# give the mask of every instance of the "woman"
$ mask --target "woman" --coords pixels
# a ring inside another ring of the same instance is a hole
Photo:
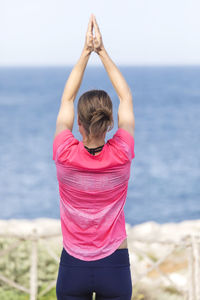
[[[89,21],[84,47],[79,60],[72,71],[65,86],[57,119],[55,136],[53,144],[53,158],[56,164],[60,198],[60,211],[63,240],[63,248],[61,256],[56,287],[57,300],[91,299],[94,291],[98,300],[115,299],[131,300],[132,285],[129,256],[127,244],[127,236],[125,227],[124,206],[126,199],[131,162],[134,157],[134,129],[135,125],[131,92],[124,78],[107,53],[104,47],[101,34],[94,15],[92,14]],[[83,76],[90,54],[94,51],[99,56],[118,95],[120,101],[118,113],[118,129],[112,138],[105,143],[106,132],[113,128],[112,102],[108,94],[102,90],[92,90],[85,92],[78,100],[78,120],[79,130],[83,138],[80,142],[73,136],[72,131],[74,119],[74,101],[82,80]],[[96,32],[93,38],[93,27]]]

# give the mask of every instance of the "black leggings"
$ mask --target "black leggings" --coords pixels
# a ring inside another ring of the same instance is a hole
[[[92,300],[92,295],[94,291],[96,294],[96,300],[131,300],[132,292],[132,282],[128,248],[118,249],[110,255],[104,258],[92,261],[86,261],[78,259],[72,256],[63,248],[61,255],[56,286],[56,294],[58,300]]]

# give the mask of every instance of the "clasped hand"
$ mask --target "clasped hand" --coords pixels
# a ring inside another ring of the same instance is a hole
[[[101,51],[103,47],[102,36],[97,23],[95,16],[92,14],[91,14],[88,26],[85,40],[85,44],[84,48],[91,53],[93,51],[97,53],[97,54]],[[93,27],[95,31],[95,36],[93,36]]]

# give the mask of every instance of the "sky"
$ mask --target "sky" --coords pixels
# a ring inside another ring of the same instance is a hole
[[[93,0],[4,0],[0,0],[0,66],[60,66],[73,65],[78,59],[83,48],[90,14],[94,13],[98,23],[106,50],[115,63],[123,65],[200,65],[200,0],[103,0],[99,1]],[[96,53],[92,53],[88,64],[97,66],[101,63]]]

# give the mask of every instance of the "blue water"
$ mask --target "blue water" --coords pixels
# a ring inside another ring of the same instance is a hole
[[[200,219],[200,71],[200,67],[119,67],[125,77],[132,91],[133,95],[135,118],[135,157],[132,162],[125,212],[126,222],[132,225],[151,220],[161,223],[168,222],[177,222],[187,219]],[[52,157],[52,144],[58,110],[65,83],[72,67],[61,68],[0,68],[0,162],[1,166],[0,181],[0,218],[4,219],[17,218],[35,218],[42,217],[59,218],[59,197],[55,166]],[[75,101],[75,112],[79,96],[87,90],[95,88],[104,89],[108,92],[113,102],[115,127],[106,135],[106,141],[111,138],[117,129],[117,112],[119,101],[105,70],[101,67],[88,67],[85,72],[81,87]],[[78,130],[76,114],[73,129],[73,133],[77,139],[82,140]]]

